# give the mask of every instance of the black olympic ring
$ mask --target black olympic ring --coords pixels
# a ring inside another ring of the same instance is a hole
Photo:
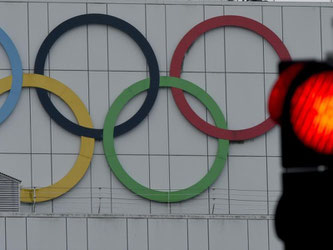
[[[52,30],[42,43],[35,60],[34,73],[44,75],[44,68],[47,56],[52,46],[62,34],[76,27],[89,24],[102,24],[111,26],[125,33],[135,41],[142,51],[146,59],[149,68],[150,86],[147,91],[147,95],[140,109],[127,121],[115,127],[114,136],[119,136],[127,132],[139,124],[148,114],[153,106],[158,94],[160,77],[159,74],[159,66],[154,52],[148,41],[146,39],[135,27],[123,20],[113,16],[101,14],[84,14],[72,18],[65,21]],[[50,100],[47,90],[36,88],[39,99],[45,110],[56,123],[68,131],[79,136],[84,136],[101,140],[103,139],[103,129],[97,129],[87,128],[74,123],[61,114]]]

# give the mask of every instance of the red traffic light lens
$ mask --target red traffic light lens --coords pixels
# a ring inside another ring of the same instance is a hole
[[[290,107],[290,121],[297,137],[307,146],[320,153],[327,154],[333,154],[333,72],[323,72],[312,76],[297,88],[291,100]]]

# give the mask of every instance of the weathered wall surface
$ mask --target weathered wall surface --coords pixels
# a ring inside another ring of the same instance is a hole
[[[59,250],[76,249],[90,249],[99,250],[110,249],[121,250],[125,249],[178,250],[199,250],[240,249],[257,250],[265,249],[278,250],[282,249],[280,242],[275,238],[272,220],[267,220],[259,217],[250,219],[239,217],[200,218],[200,216],[190,218],[177,216],[136,216],[101,217],[85,216],[63,216],[45,215],[41,217],[36,216],[27,218],[18,216],[12,217],[0,218],[0,249],[32,249],[36,250],[53,249]]]
[[[38,241],[39,237],[47,240],[47,245],[60,244],[56,249],[102,249],[116,241],[121,249],[159,249],[188,249],[219,249],[226,244],[227,249],[281,249],[275,238],[271,220],[277,200],[280,194],[280,159],[279,130],[275,128],[262,136],[239,143],[230,143],[229,155],[223,172],[216,182],[204,193],[188,201],[174,204],[162,204],[145,200],[128,191],[113,175],[105,159],[102,143],[97,141],[90,168],[79,184],[67,194],[57,199],[36,205],[35,214],[68,214],[62,217],[30,217],[0,218],[0,249],[45,249]],[[0,27],[7,32],[19,50],[25,72],[32,72],[38,48],[49,32],[64,20],[85,13],[103,13],[120,17],[135,26],[147,39],[156,53],[161,75],[168,75],[172,56],[177,44],[190,28],[206,19],[222,15],[241,15],[258,21],[274,31],[285,44],[293,59],[324,59],[327,52],[333,51],[333,37],[332,26],[333,10],[329,4],[286,4],[271,3],[239,4],[235,3],[179,4],[170,1],[147,3],[86,3],[10,2],[0,2]],[[182,78],[189,80],[207,91],[219,105],[231,129],[240,129],[254,126],[268,117],[266,105],[270,89],[276,78],[278,57],[270,45],[259,36],[248,30],[228,27],[210,31],[196,41],[186,56],[183,68]],[[130,175],[145,186],[161,190],[174,190],[190,186],[201,178],[211,166],[217,149],[217,141],[200,132],[190,125],[179,112],[168,89],[160,89],[157,101],[147,119],[130,132],[116,139],[116,149],[121,162]],[[46,74],[66,84],[80,97],[88,109],[95,127],[102,128],[108,107],[123,90],[139,80],[146,78],[148,73],[143,54],[131,39],[115,29],[92,25],[78,28],[62,36],[52,49],[46,64]],[[42,187],[56,182],[70,170],[79,152],[80,138],[69,133],[54,123],[42,108],[34,89],[24,89],[18,105],[11,116],[0,127],[0,171],[21,180],[23,187]],[[146,96],[141,94],[128,104],[120,115],[119,124],[134,114]],[[127,214],[148,216],[140,219],[128,217],[116,218],[71,217],[69,214],[98,214]],[[202,118],[212,122],[211,116],[195,98],[188,97],[190,104]],[[10,75],[10,66],[4,51],[0,47],[0,78]],[[170,214],[201,215],[203,218],[167,219],[148,217],[159,214]],[[70,120],[76,120],[68,107],[52,94],[52,101]],[[33,205],[21,204],[21,213],[32,214]],[[230,216],[226,218],[215,219],[213,215]],[[22,240],[15,240],[18,234],[22,235]],[[137,244],[143,244],[141,248],[132,248]],[[235,220],[234,215],[246,216]],[[2,95],[0,99],[2,104],[6,95]],[[84,241],[75,241],[82,236]]]

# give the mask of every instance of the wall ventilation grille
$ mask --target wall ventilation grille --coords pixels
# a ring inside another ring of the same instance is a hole
[[[0,212],[19,212],[20,204],[20,185],[21,181],[1,173],[0,174]]]

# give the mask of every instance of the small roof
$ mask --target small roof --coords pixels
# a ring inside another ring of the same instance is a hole
[[[7,175],[1,172],[0,171],[0,176],[4,177],[13,181],[21,183],[21,180],[19,180],[13,177]]]

